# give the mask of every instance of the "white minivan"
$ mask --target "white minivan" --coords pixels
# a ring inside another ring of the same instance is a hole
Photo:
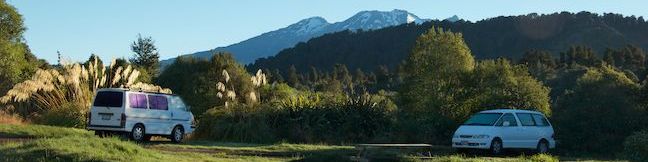
[[[92,106],[88,115],[88,130],[94,130],[96,134],[101,135],[109,133],[117,133],[127,135],[132,139],[136,141],[145,141],[150,140],[151,136],[162,136],[170,138],[173,142],[181,142],[185,135],[192,133],[195,126],[193,125],[194,117],[180,97],[175,95],[152,92],[137,91],[119,88],[107,88],[98,90],[94,98]]]
[[[500,154],[505,149],[534,149],[539,153],[546,153],[551,149],[555,148],[556,143],[554,139],[554,131],[550,123],[542,113],[535,111],[508,109],[498,109],[492,110],[482,111],[472,116],[455,131],[452,140],[452,147],[458,149],[480,149],[489,150],[494,154]]]

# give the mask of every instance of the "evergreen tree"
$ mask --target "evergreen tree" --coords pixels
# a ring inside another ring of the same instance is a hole
[[[278,70],[280,69],[274,69],[274,71],[272,73],[272,80],[275,81],[279,83],[281,83],[285,82],[285,80],[280,71]]]
[[[292,66],[290,67],[287,76],[287,82],[290,86],[295,87],[300,84],[299,75],[297,74],[297,70],[294,65],[290,65]]]
[[[150,76],[156,76],[159,72],[159,54],[154,44],[154,40],[150,37],[142,37],[141,34],[138,34],[138,39],[131,44],[131,49],[134,54],[130,61],[136,66],[145,69],[146,73]]]
[[[311,82],[317,82],[320,78],[319,73],[316,67],[312,66],[310,68],[311,72],[310,73],[310,78]]]

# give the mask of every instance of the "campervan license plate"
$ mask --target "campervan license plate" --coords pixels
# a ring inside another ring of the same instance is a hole
[[[98,114],[100,115],[102,120],[110,120],[110,119],[112,115],[113,114],[107,114],[102,113]]]

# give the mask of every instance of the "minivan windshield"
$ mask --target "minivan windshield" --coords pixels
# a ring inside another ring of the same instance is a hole
[[[479,113],[474,115],[464,123],[462,124],[465,125],[473,125],[488,126],[492,126],[499,118],[502,114],[503,113]]]

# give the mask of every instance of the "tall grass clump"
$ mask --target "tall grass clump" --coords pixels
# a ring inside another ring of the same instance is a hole
[[[0,124],[24,124],[24,120],[19,116],[15,114],[11,114],[4,111],[0,110]]]
[[[85,123],[85,115],[89,109],[94,95],[97,90],[101,88],[123,88],[127,87],[152,88],[162,89],[155,86],[139,83],[135,84],[140,72],[131,66],[116,66],[116,62],[114,59],[109,67],[102,66],[95,57],[92,61],[84,65],[78,63],[62,65],[61,69],[38,70],[30,79],[17,84],[4,96],[0,97],[0,104],[8,104],[14,107],[12,111],[17,113],[24,117],[46,124],[79,127],[83,127]]]

